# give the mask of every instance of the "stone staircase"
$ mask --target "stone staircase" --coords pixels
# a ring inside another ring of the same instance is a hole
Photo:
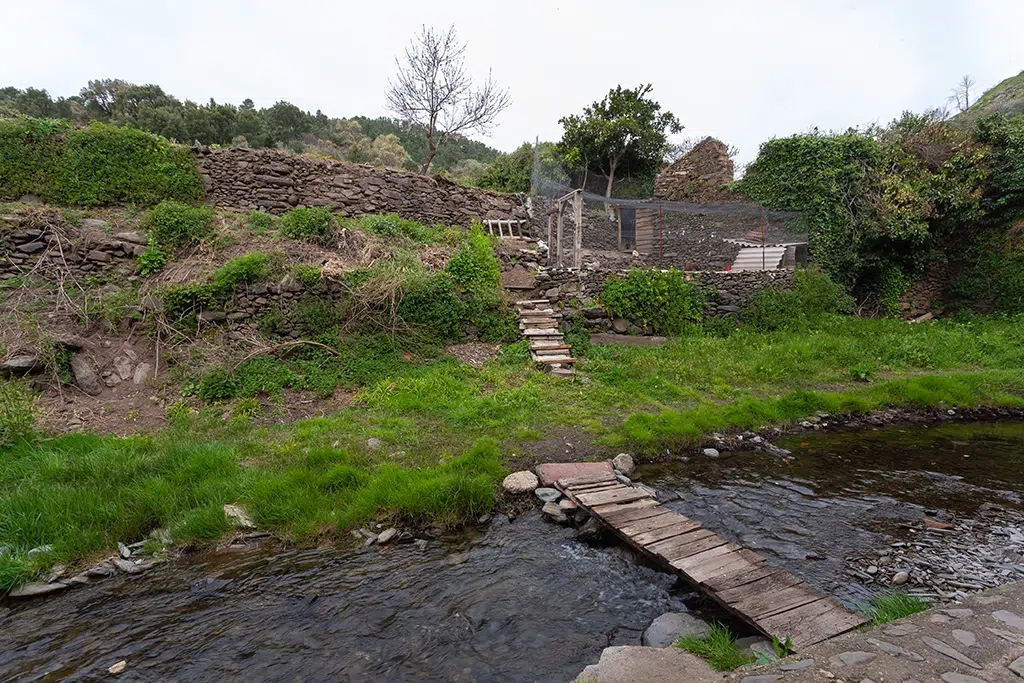
[[[573,365],[577,360],[572,357],[570,345],[566,344],[559,326],[562,315],[553,310],[549,301],[545,299],[517,302],[522,336],[530,341],[532,359],[537,363],[543,365],[545,370],[553,375],[566,377],[574,375]]]

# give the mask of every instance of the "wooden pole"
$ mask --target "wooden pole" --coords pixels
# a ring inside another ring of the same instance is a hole
[[[556,236],[557,248],[557,265],[560,269],[563,265],[563,203],[560,199],[558,203],[557,224],[556,230],[557,230]]]
[[[548,215],[547,236],[547,241],[548,249],[546,266],[551,266],[553,262],[554,245],[553,243],[554,221],[555,219],[553,211],[549,211]]]
[[[582,210],[583,208],[582,189],[576,191],[574,199],[575,211],[574,219],[576,226],[573,253],[573,257],[574,267],[578,269],[582,267],[582,231],[583,227]]]

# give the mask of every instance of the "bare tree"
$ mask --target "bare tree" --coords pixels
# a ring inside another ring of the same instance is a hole
[[[454,26],[449,27],[445,32],[437,32],[431,27],[424,26],[405,51],[404,59],[396,58],[398,73],[394,81],[389,81],[387,96],[388,108],[409,123],[418,124],[425,128],[428,148],[422,171],[427,174],[439,148],[454,137],[474,132],[486,134],[499,114],[511,104],[508,90],[501,88],[493,81],[489,72],[486,81],[476,86],[467,73],[465,65],[465,45],[459,42]]]
[[[947,101],[954,104],[960,112],[964,112],[970,107],[971,101],[971,91],[976,82],[970,75],[964,75],[953,90]]]

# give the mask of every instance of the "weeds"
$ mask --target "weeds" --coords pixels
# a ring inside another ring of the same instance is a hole
[[[36,402],[34,398],[23,381],[0,379],[0,448],[11,445],[19,441],[30,438],[34,431],[34,425]]]
[[[257,235],[263,235],[269,230],[275,227],[278,219],[273,215],[263,211],[257,210],[252,210],[247,214],[246,221],[246,226]]]
[[[286,212],[278,221],[281,234],[287,237],[295,239],[309,239],[319,241],[325,241],[334,235],[337,226],[331,209],[327,207],[297,207]]]
[[[208,235],[213,218],[213,210],[205,206],[194,207],[180,202],[167,200],[160,203],[147,213],[144,222],[151,244],[162,250],[174,250],[200,241]]]
[[[891,591],[876,598],[874,605],[864,610],[865,614],[871,618],[874,625],[880,625],[925,611],[929,608],[929,604],[920,599],[898,591]]]
[[[735,642],[737,638],[728,628],[719,624],[712,624],[707,634],[703,636],[688,635],[677,641],[676,645],[682,649],[706,660],[716,671],[731,671],[747,664],[753,663],[755,658],[738,647]]]

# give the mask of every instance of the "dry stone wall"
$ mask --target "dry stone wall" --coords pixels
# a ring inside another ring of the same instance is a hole
[[[83,230],[72,238],[58,232],[52,225],[58,225],[57,220],[51,223],[16,215],[0,216],[0,281],[22,276],[41,265],[39,261],[48,262],[76,277],[99,274],[144,252],[147,236],[134,232],[125,232],[107,236],[100,231],[109,227],[105,221],[94,219],[83,220]]]
[[[197,146],[194,151],[205,188],[208,203],[219,207],[246,210],[259,209],[278,214],[297,206],[328,206],[346,216],[394,212],[406,218],[432,224],[468,225],[475,219],[526,219],[528,214],[518,196],[501,194],[456,184],[441,178],[332,160],[293,155],[273,150],[256,150],[244,148],[217,149]]]
[[[689,152],[661,171],[655,179],[653,195],[654,199],[700,202],[736,201],[735,194],[722,187],[734,181],[734,165],[729,156],[728,147],[720,141],[708,137],[699,143]]]

